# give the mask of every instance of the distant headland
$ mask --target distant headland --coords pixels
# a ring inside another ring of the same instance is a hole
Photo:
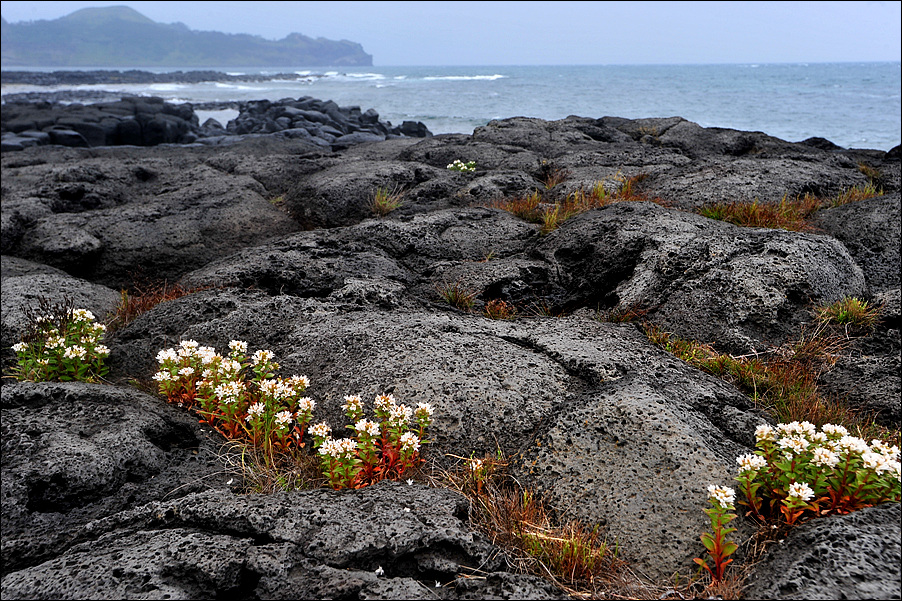
[[[345,40],[336,41],[293,33],[280,40],[268,40],[260,36],[192,30],[182,23],[165,24],[155,22],[129,7],[117,6],[100,8],[86,8],[58,19],[11,23],[2,18],[2,57],[0,63],[4,67],[123,67],[139,65],[145,67],[278,66],[292,67],[309,66],[371,66],[373,57],[365,52],[360,44]]]

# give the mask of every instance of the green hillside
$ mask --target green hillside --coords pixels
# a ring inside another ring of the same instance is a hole
[[[372,56],[364,52],[360,44],[345,40],[335,41],[292,33],[282,40],[274,41],[258,36],[191,30],[182,23],[166,24],[157,23],[127,6],[103,8],[86,8],[56,20],[12,23],[2,20],[2,35],[0,64],[5,67],[75,67],[80,66],[113,67],[322,66],[372,66]]]

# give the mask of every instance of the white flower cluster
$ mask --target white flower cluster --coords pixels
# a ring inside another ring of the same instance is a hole
[[[100,342],[106,331],[106,325],[94,323],[95,316],[87,309],[75,309],[67,317],[39,316],[34,320],[39,334],[28,342],[22,341],[11,346],[17,357],[17,377],[44,381],[59,378],[92,378],[105,372],[102,366],[103,359],[110,355],[110,349]],[[85,365],[91,366],[85,371]]]
[[[735,500],[735,491],[731,488],[727,487],[717,486],[712,484],[707,487],[709,498],[715,500],[721,507],[728,508],[732,508]]]
[[[341,439],[326,439],[319,448],[319,454],[340,460],[353,458],[357,447],[357,442],[352,439],[346,438]]]
[[[460,159],[456,159],[451,163],[447,165],[447,169],[450,170],[460,172],[466,172],[470,173],[476,171],[476,165],[475,161],[470,161],[466,163],[462,162]]]

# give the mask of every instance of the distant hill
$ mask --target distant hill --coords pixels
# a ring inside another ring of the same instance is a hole
[[[365,53],[361,45],[347,40],[335,41],[292,33],[282,40],[272,41],[259,36],[192,30],[182,23],[164,24],[155,22],[129,7],[118,6],[102,8],[86,8],[56,20],[10,23],[3,19],[0,43],[0,65],[7,67],[64,67],[68,66],[117,67],[320,66],[372,66],[372,55]]]

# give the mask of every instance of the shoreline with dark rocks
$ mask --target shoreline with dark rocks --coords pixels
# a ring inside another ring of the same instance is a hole
[[[737,456],[753,451],[755,426],[775,420],[743,391],[678,359],[650,342],[638,324],[604,321],[610,311],[633,307],[661,329],[735,355],[784,352],[813,319],[814,308],[853,296],[883,307],[871,335],[853,339],[817,381],[821,393],[897,431],[901,425],[900,151],[841,149],[819,139],[794,144],[757,132],[702,127],[679,117],[646,119],[572,117],[554,122],[519,117],[493,121],[468,135],[400,136],[345,145],[274,133],[235,134],[235,142],[75,147],[36,144],[2,155],[2,359],[5,367],[38,297],[69,298],[100,317],[116,310],[122,291],[151,278],[200,291],[156,306],[107,338],[110,371],[107,384],[2,382],[2,598],[295,597],[566,599],[545,581],[511,571],[497,545],[469,528],[464,497],[420,483],[385,483],[355,491],[317,490],[246,496],[220,460],[222,438],[189,414],[129,384],[152,379],[158,352],[188,338],[221,350],[234,338],[273,352],[285,375],[306,374],[319,419],[342,425],[341,398],[390,392],[409,406],[428,401],[435,409],[430,460],[504,453],[514,477],[539,493],[560,519],[599,525],[638,579],[659,595],[674,573],[692,574],[708,521],[706,486],[733,484]],[[749,571],[747,598],[899,598],[900,592],[900,505],[892,503],[818,519],[796,526]],[[876,182],[884,194],[817,212],[805,232],[740,227],[700,216],[695,209],[717,202],[774,202],[810,194],[825,198]],[[626,181],[657,202],[620,202],[579,214],[548,234],[491,203],[538,193],[548,205],[599,185],[614,194]],[[378,188],[403,192],[400,207],[381,218],[371,209]],[[462,311],[444,301],[440,290],[455,283],[473,293],[473,309]],[[480,310],[494,300],[518,308],[516,319],[490,320]],[[749,542],[756,525],[741,516],[736,541]],[[473,174],[447,170],[455,159],[477,163]],[[278,102],[247,109],[264,123]]]
[[[174,104],[157,97],[124,97],[120,100],[87,104],[50,102],[5,102],[0,116],[0,152],[20,151],[32,146],[57,145],[70,147],[153,146],[161,144],[193,144],[212,145],[231,144],[249,135],[275,135],[337,150],[359,143],[381,141],[397,137],[425,138],[432,135],[422,122],[405,121],[397,126],[382,120],[374,109],[363,111],[357,106],[341,107],[332,101],[323,101],[306,96],[297,99],[267,100],[227,103],[205,104],[204,109],[237,107],[238,116],[224,125],[211,118],[200,124],[193,105],[188,103]]]

